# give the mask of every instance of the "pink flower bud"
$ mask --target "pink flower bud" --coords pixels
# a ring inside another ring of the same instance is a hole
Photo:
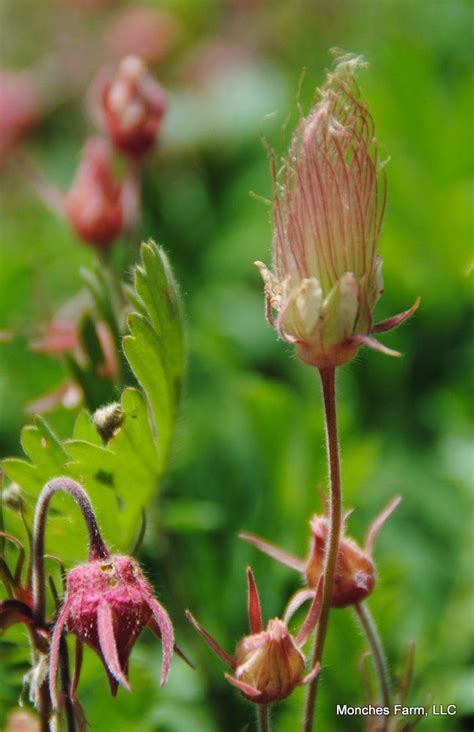
[[[297,646],[285,623],[276,618],[269,621],[266,631],[247,636],[237,644],[235,655],[235,680],[240,682],[240,687],[245,684],[259,691],[258,703],[268,703],[286,698],[301,681],[304,675],[305,667],[305,658]]]
[[[161,678],[162,685],[167,681],[174,644],[173,628],[166,612],[153,596],[152,587],[143,575],[135,559],[125,556],[112,556],[107,559],[95,559],[70,570],[67,579],[67,592],[63,607],[54,627],[50,657],[50,682],[52,703],[57,706],[56,682],[61,634],[65,627],[81,641],[91,647],[101,658],[107,672],[112,693],[115,697],[119,683],[129,690],[127,675],[129,657],[136,641],[147,624],[161,638],[163,646],[163,664]]]
[[[331,606],[340,608],[360,602],[372,592],[375,584],[375,569],[374,564],[370,556],[357,546],[356,542],[350,538],[343,536],[340,541],[335,575],[331,601]],[[325,549],[328,533],[328,518],[316,515],[311,519],[312,539],[312,545],[305,572],[308,586],[316,587],[323,573]]]
[[[81,239],[90,244],[100,249],[108,249],[121,233],[123,226],[123,210],[121,196],[121,188],[114,178],[112,168],[111,152],[107,143],[100,138],[94,137],[89,140],[84,147],[82,160],[70,189],[66,196],[65,204],[68,217],[71,224]]]
[[[400,503],[401,497],[395,497],[371,524],[368,531],[364,548],[360,548],[354,540],[343,533],[340,539],[331,602],[332,607],[340,608],[360,602],[372,592],[375,584],[375,568],[372,558],[375,541],[381,528]],[[325,550],[328,533],[328,519],[324,516],[314,515],[310,523],[312,534],[309,556],[306,561],[299,559],[259,537],[244,532],[239,536],[265,553],[283,564],[302,573],[306,581],[306,587],[296,593],[289,606],[294,613],[298,607],[317,591],[324,572]]]
[[[320,98],[307,117],[302,119],[294,135],[288,156],[284,162],[282,182],[278,181],[274,166],[275,196],[275,224],[273,242],[273,273],[261,262],[256,263],[264,279],[267,307],[267,317],[282,338],[295,345],[298,356],[305,362],[320,368],[338,366],[350,360],[362,344],[393,355],[399,355],[378,343],[370,334],[395,327],[412,314],[418,305],[380,326],[373,326],[373,309],[383,291],[382,262],[377,252],[379,236],[385,202],[385,173],[379,161],[373,119],[361,100],[355,77],[355,69],[361,65],[361,57],[343,57],[318,94]]]
[[[149,152],[155,144],[157,133],[166,109],[166,98],[161,86],[151,77],[143,60],[137,56],[127,56],[120,64],[113,80],[105,85],[103,91],[103,110],[106,129],[114,146],[122,153],[133,156],[141,156]]]
[[[247,571],[248,589],[248,611],[251,634],[243,638],[237,645],[234,656],[230,656],[187,610],[187,616],[191,623],[221,660],[233,670],[233,675],[225,674],[227,680],[239,690],[246,698],[255,703],[265,704],[284,699],[298,686],[308,684],[319,673],[319,663],[305,676],[306,661],[301,649],[314,629],[319,617],[322,594],[322,582],[311,596],[312,602],[305,620],[295,638],[290,634],[287,625],[293,613],[291,609],[287,610],[284,621],[277,618],[270,620],[265,631],[263,630],[259,596],[252,571],[249,567]]]

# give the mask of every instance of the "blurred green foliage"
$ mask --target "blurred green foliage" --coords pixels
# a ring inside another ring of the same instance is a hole
[[[327,50],[334,45],[364,55],[371,64],[359,81],[374,117],[381,151],[388,157],[388,202],[381,240],[386,292],[378,307],[379,320],[406,307],[420,294],[423,304],[414,319],[385,340],[406,355],[400,361],[365,352],[340,371],[338,383],[345,501],[355,508],[348,532],[361,539],[369,522],[394,493],[404,501],[379,537],[376,554],[379,582],[370,602],[394,670],[401,669],[407,642],[416,639],[415,687],[410,701],[458,704],[456,718],[427,718],[420,730],[471,730],[474,717],[472,603],[472,461],[468,440],[470,424],[472,221],[472,144],[469,140],[469,117],[472,113],[472,8],[467,0],[337,0],[317,1],[172,0],[146,3],[154,9],[168,9],[177,27],[172,45],[154,69],[169,92],[169,112],[159,150],[146,167],[141,231],[116,251],[116,268],[127,268],[139,252],[126,250],[151,235],[167,250],[183,292],[190,349],[184,400],[172,461],[160,499],[151,512],[141,558],[156,589],[175,621],[178,640],[197,664],[197,674],[175,659],[168,687],[158,687],[160,653],[146,635],[131,659],[133,694],[105,700],[106,684],[99,661],[88,652],[79,692],[93,730],[160,732],[241,730],[254,712],[225,682],[221,666],[183,620],[187,606],[229,651],[245,631],[245,565],[253,564],[266,618],[278,615],[300,578],[237,540],[239,529],[256,532],[302,556],[308,550],[310,513],[321,509],[320,490],[326,479],[322,416],[316,375],[300,363],[264,322],[262,286],[252,261],[270,259],[270,210],[248,192],[271,198],[271,180],[262,135],[279,151],[284,149],[299,111],[295,100],[303,66],[306,70],[299,101],[306,110],[329,62]],[[79,267],[91,264],[94,254],[75,239],[65,224],[42,209],[11,165],[1,172],[1,328],[14,332],[13,341],[0,345],[1,454],[22,456],[18,433],[27,420],[25,404],[60,383],[66,372],[63,363],[29,351],[28,343],[59,306],[81,288]],[[20,66],[46,60],[63,30],[71,43],[85,30],[91,47],[101,49],[100,33],[126,3],[103,3],[95,9],[71,13],[71,3],[7,0],[2,7],[4,65]],[[70,96],[64,95],[24,144],[49,178],[67,187],[89,124],[82,111],[83,94],[94,67]],[[336,732],[342,728],[334,704],[365,701],[356,663],[365,646],[348,609],[332,613],[319,713],[321,731]],[[0,663],[0,719],[14,703],[29,659],[23,631],[11,630],[1,642],[10,677]],[[276,730],[293,731],[304,693],[300,690],[273,712]],[[47,417],[62,439],[70,438],[76,413],[61,409]],[[344,717],[343,730],[362,730],[361,719]]]

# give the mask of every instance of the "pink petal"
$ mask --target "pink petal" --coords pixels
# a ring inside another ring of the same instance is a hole
[[[288,624],[295,613],[307,600],[314,598],[315,594],[314,589],[301,589],[293,595],[288,604],[286,608],[283,620],[284,623]]]
[[[230,683],[236,687],[247,697],[251,700],[255,701],[261,696],[261,692],[255,688],[248,684],[239,680],[232,676],[226,673],[225,677]]]
[[[315,665],[313,669],[299,682],[299,685],[306,685],[310,683],[314,680],[319,673],[320,669],[320,664],[318,660]]]
[[[178,645],[174,642],[174,652],[189,666],[193,669],[195,668],[194,664],[190,660]],[[161,640],[162,636],[161,630],[158,625],[155,619],[152,617],[148,623],[148,626],[153,633]]]
[[[191,611],[186,610],[185,614],[187,618],[192,624],[197,631],[204,639],[217,656],[228,666],[233,669],[236,667],[233,659],[228,653],[224,651],[214,638],[202,627],[190,612]]]
[[[406,321],[410,317],[411,317],[418,308],[420,304],[420,298],[417,298],[412,307],[405,311],[374,325],[371,329],[371,333],[379,333],[391,330],[397,327]]]
[[[401,502],[402,498],[398,496],[394,498],[372,523],[369,528],[365,545],[365,549],[368,554],[371,554],[374,548],[375,542],[379,532],[383,525],[392,514]]]
[[[248,614],[251,633],[254,634],[261,632],[263,627],[260,601],[254,575],[251,568],[247,567],[248,596]]]
[[[97,613],[98,636],[100,648],[104,661],[110,673],[116,681],[130,691],[130,686],[128,681],[122,670],[118,655],[114,630],[112,609],[106,601],[102,601],[99,605]]]
[[[303,646],[315,628],[319,618],[321,608],[323,589],[323,577],[321,577],[312,602],[306,618],[295,639],[296,645],[300,647]]]
[[[302,572],[305,570],[305,563],[292,555],[291,555],[257,536],[245,532],[239,534],[239,538],[244,540],[258,548],[259,550],[281,563],[297,571]]]
[[[167,680],[172,658],[174,646],[174,633],[171,621],[167,613],[151,594],[146,600],[161,631],[163,654],[163,662],[161,676],[161,687],[165,684]]]
[[[375,339],[367,335],[355,335],[350,338],[350,343],[362,346],[366,346],[386,355],[395,357],[399,357],[402,355],[400,352],[390,349],[379,342]]]
[[[49,665],[49,683],[50,695],[53,708],[55,710],[58,706],[58,699],[56,691],[56,680],[59,662],[59,653],[61,638],[69,613],[69,606],[66,601],[55,623],[51,643]]]

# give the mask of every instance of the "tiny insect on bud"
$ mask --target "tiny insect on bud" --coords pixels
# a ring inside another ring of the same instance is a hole
[[[77,233],[85,242],[103,250],[110,248],[113,243],[121,234],[124,222],[121,187],[114,178],[112,167],[112,157],[110,148],[106,141],[97,137],[89,139],[84,148],[82,159],[74,180],[65,198],[65,206],[70,223]]]
[[[123,422],[123,411],[120,403],[114,402],[96,410],[93,415],[92,420],[97,431],[104,441],[107,442],[119,432]]]
[[[137,56],[127,56],[120,64],[113,80],[105,84],[102,97],[104,122],[108,134],[114,146],[121,152],[127,155],[140,157],[150,152],[154,145],[166,108],[166,98],[161,86],[151,77],[143,60]]]

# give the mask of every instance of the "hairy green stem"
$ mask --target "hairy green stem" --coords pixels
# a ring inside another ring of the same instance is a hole
[[[324,405],[328,464],[329,470],[330,491],[329,510],[329,531],[326,546],[324,569],[323,591],[321,609],[313,650],[312,667],[318,662],[321,664],[328,625],[332,592],[336,567],[342,522],[342,496],[336,409],[335,382],[335,367],[320,369],[320,374]],[[308,688],[303,726],[304,732],[312,732],[314,719],[319,678],[319,673]]]
[[[365,603],[357,603],[354,607],[357,616],[366,636],[371,652],[380,688],[381,700],[383,706],[390,706],[390,678],[388,666],[383,647],[375,622],[369,609]]]

